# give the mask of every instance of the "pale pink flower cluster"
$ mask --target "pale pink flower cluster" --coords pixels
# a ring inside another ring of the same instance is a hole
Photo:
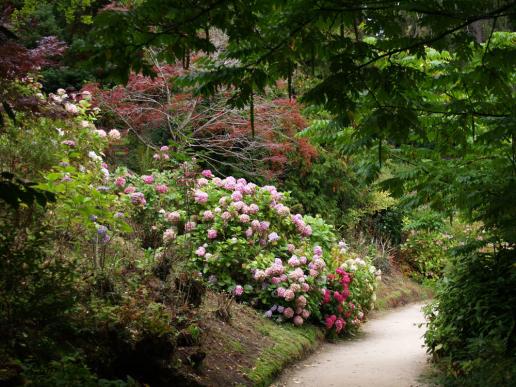
[[[203,191],[199,190],[196,190],[194,194],[194,199],[197,203],[202,204],[208,203],[207,202],[209,197],[207,193]]]
[[[170,222],[175,223],[179,222],[179,221],[181,217],[180,213],[177,211],[173,211],[171,212],[167,212],[165,215],[165,219]]]
[[[157,184],[155,187],[156,192],[160,193],[161,194],[167,193],[168,191],[169,190],[167,185],[163,184]]]
[[[176,233],[174,229],[170,228],[166,229],[163,235],[163,241],[166,243],[168,243],[176,238]]]
[[[169,153],[168,155],[169,147],[167,146],[161,146],[158,152],[156,152],[153,156],[154,159],[157,160],[169,160]]]
[[[111,140],[115,141],[120,140],[121,136],[121,134],[117,129],[113,129],[109,131],[108,135]]]
[[[303,218],[301,214],[295,214],[297,215],[292,215],[291,218],[301,236],[305,237],[309,237],[312,233],[312,229],[310,225],[306,225]]]

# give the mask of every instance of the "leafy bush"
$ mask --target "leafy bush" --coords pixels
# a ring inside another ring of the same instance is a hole
[[[438,283],[436,300],[426,308],[426,315],[429,322],[425,340],[431,354],[445,364],[450,378],[447,384],[460,385],[484,386],[488,385],[508,386],[516,380],[515,358],[516,348],[514,305],[516,305],[516,271],[514,267],[514,250],[502,250],[494,254],[475,252],[470,249],[453,258],[446,272],[443,280]]]

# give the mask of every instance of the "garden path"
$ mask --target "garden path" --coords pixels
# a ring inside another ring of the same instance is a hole
[[[362,328],[362,333],[355,338],[333,344],[325,344],[314,354],[302,362],[287,370],[272,386],[294,386],[327,387],[331,386],[362,387],[391,387],[424,386],[425,384],[418,380],[420,376],[425,370],[427,358],[422,339],[423,329],[417,326],[425,320],[421,310],[422,304],[411,304],[392,311],[376,314]]]

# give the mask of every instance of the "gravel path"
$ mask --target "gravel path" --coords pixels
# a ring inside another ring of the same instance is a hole
[[[427,358],[422,340],[423,328],[418,328],[417,324],[423,322],[424,318],[421,310],[422,304],[412,304],[395,310],[375,316],[362,327],[362,333],[356,338],[333,344],[324,344],[313,356],[287,370],[273,385],[278,386],[307,386],[314,387],[338,386],[355,387],[391,387],[425,386],[417,379],[425,369]]]

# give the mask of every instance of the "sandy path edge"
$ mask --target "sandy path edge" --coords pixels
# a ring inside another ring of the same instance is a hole
[[[395,310],[373,316],[362,328],[362,333],[355,338],[334,344],[326,343],[315,353],[303,361],[285,370],[272,386],[301,386],[320,387],[335,386],[358,387],[391,387],[425,386],[418,379],[427,366],[427,357],[423,344],[422,336],[424,332],[423,328],[418,328],[418,324],[424,322],[424,318],[421,308],[423,304],[419,303],[405,306]]]

